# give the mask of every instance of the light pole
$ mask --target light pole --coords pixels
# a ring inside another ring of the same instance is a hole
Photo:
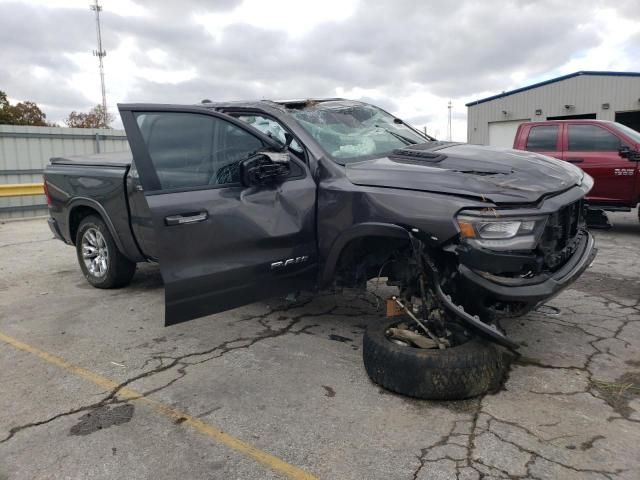
[[[106,97],[106,92],[104,72],[103,57],[106,56],[106,52],[102,47],[101,29],[100,20],[100,14],[102,7],[98,2],[98,0],[94,0],[94,3],[90,5],[90,9],[96,13],[96,26],[98,49],[93,51],[93,55],[98,57],[99,61],[99,68],[101,84],[102,103],[103,113],[103,119],[104,127],[107,128],[108,124],[108,117]]]
[[[447,133],[448,141],[452,141],[452,104],[451,100],[449,100],[448,105],[448,116]]]

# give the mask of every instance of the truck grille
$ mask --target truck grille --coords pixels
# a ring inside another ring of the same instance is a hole
[[[581,200],[563,207],[555,213],[551,214],[548,220],[539,245],[544,257],[544,261],[545,267],[554,270],[560,267],[574,252],[582,236],[583,229],[585,222],[585,203]]]

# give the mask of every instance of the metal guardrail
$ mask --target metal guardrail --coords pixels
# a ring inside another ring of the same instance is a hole
[[[0,197],[8,197],[25,196],[40,195],[44,194],[44,187],[43,183],[22,183],[20,184],[0,184]]]

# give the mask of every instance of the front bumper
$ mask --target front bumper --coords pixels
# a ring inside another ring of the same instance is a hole
[[[548,300],[557,295],[564,289],[573,283],[591,264],[596,256],[597,250],[593,236],[585,230],[572,256],[558,270],[551,274],[541,274],[531,278],[508,277],[492,274],[485,271],[474,270],[461,263],[458,267],[459,272],[465,280],[471,284],[482,293],[496,300],[507,302],[521,302],[533,306]]]

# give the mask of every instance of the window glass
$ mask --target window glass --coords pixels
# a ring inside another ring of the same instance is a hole
[[[557,141],[559,129],[559,125],[546,125],[542,126],[535,126],[530,128],[525,150],[534,151],[553,151],[557,150]]]
[[[629,127],[620,123],[613,123],[618,130],[625,134],[629,137],[634,141],[640,143],[640,132],[636,131]]]
[[[359,161],[369,158],[382,157],[388,155],[395,149],[430,141],[430,139],[419,133],[394,116],[374,106],[358,102],[345,100],[310,102],[301,106],[291,107],[289,111],[301,125],[337,163],[342,164]]]
[[[229,122],[209,116],[189,113],[155,112],[137,114],[137,121],[160,182],[162,189],[191,188],[236,183],[240,183],[239,163],[263,147],[262,142],[254,136]]]
[[[255,128],[284,145],[286,144],[286,140],[285,135],[286,131],[280,123],[273,119],[265,116],[254,114],[250,114],[246,115],[238,115],[237,118],[251,125]],[[303,154],[303,149],[299,143],[294,138],[290,145],[290,149],[297,153]]]
[[[621,143],[620,139],[608,131],[600,127],[593,125],[569,125],[568,136],[568,151],[617,151],[621,147]]]

